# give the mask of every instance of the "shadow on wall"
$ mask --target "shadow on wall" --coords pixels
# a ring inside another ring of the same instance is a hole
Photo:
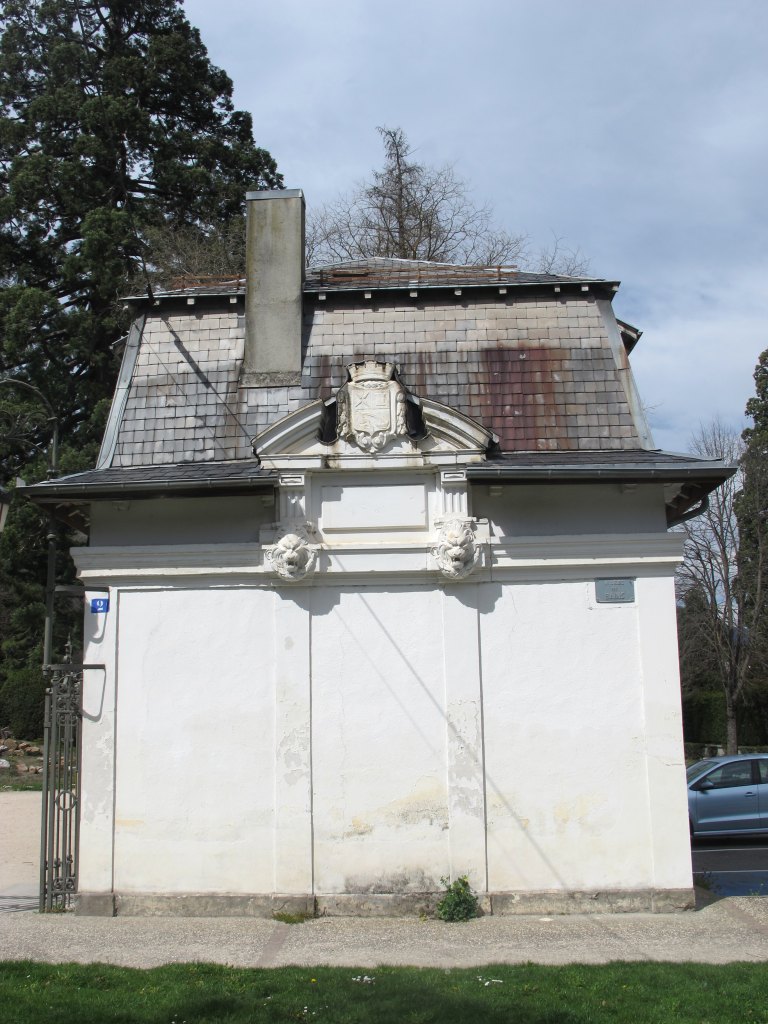
[[[389,683],[389,677],[396,671],[403,673],[417,685],[445,723],[448,731],[462,743],[466,743],[446,714],[446,709],[435,697],[395,638],[367,601],[364,588],[346,587],[331,587],[312,590],[285,592],[286,599],[294,595],[298,604],[316,615],[329,614],[339,603],[341,591],[357,592],[360,600],[377,632],[386,639],[391,651],[391,658],[384,667],[372,659],[366,645],[342,622],[341,624],[348,634],[350,649],[355,649],[357,657],[364,659],[427,746],[431,745],[418,720]],[[569,886],[552,861],[529,831],[499,785],[486,771],[482,748],[467,750],[468,759],[484,782],[485,789],[491,789],[510,816],[519,826],[520,834],[549,868],[563,890],[568,891]],[[482,615],[491,613],[501,596],[502,588],[496,584],[446,584],[444,590],[464,605]],[[431,593],[435,592],[432,586],[407,589]],[[394,593],[401,588],[392,588],[389,592]]]

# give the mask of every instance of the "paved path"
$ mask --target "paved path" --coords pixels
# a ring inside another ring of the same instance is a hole
[[[591,963],[644,960],[721,963],[733,961],[768,961],[768,901],[752,897],[722,899],[700,911],[674,915],[592,915],[548,918],[528,917],[485,918],[461,924],[447,924],[431,920],[324,918],[292,926],[266,920],[243,918],[83,918],[70,915],[13,914],[5,916],[0,931],[0,959],[29,959],[50,962],[105,962],[125,966],[150,967],[173,962],[205,961],[239,966],[262,967],[323,964],[372,968],[382,964],[449,967],[469,967],[495,963]]]
[[[319,965],[326,964],[372,968],[381,964],[452,967],[531,961],[546,964],[624,960],[698,961],[703,962],[768,961],[768,898],[734,897],[717,901],[695,912],[671,915],[630,914],[547,917],[491,917],[460,924],[404,919],[323,918],[292,926],[254,918],[81,918],[70,914],[4,913],[0,930],[0,959],[28,959],[50,962],[102,962],[144,968],[172,962],[204,961],[243,966]],[[24,909],[36,903],[40,793],[0,793],[0,902],[7,909]]]
[[[693,842],[692,857],[695,882],[703,881],[714,892],[722,896],[758,895],[768,897],[768,846],[766,836],[758,837],[730,837],[726,839],[698,839]]]
[[[42,793],[38,792],[0,792],[0,911],[26,910],[38,906],[39,874],[39,842]]]

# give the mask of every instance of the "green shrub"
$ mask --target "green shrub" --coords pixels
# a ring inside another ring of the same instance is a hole
[[[446,893],[437,904],[437,914],[440,919],[451,922],[465,921],[478,916],[478,900],[471,888],[467,876],[463,875],[451,882],[445,877],[440,880],[446,889]]]
[[[7,671],[6,679],[0,688],[0,727],[8,725],[14,737],[32,739],[40,737],[43,732],[43,727],[46,681],[40,667],[25,666]]]

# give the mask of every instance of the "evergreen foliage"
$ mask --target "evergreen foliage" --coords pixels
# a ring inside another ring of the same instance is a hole
[[[726,738],[725,710],[718,663],[711,644],[701,639],[708,636],[711,625],[707,595],[701,587],[692,586],[684,588],[679,598],[677,612],[684,735],[687,743],[725,744]]]
[[[768,349],[760,355],[754,374],[755,394],[747,403],[746,412],[754,424],[744,431],[743,484],[736,506],[740,539],[738,563],[745,604],[751,616],[751,628],[747,638],[749,654],[749,687],[747,696],[753,718],[768,724]]]
[[[746,412],[754,424],[743,432],[744,449],[743,464],[743,488],[737,506],[740,530],[740,572],[747,599],[752,604],[762,599],[767,567],[765,563],[768,526],[768,350],[760,355],[754,374],[756,393],[747,403]]]
[[[72,471],[93,466],[117,372],[115,345],[129,322],[120,297],[151,288],[152,238],[175,232],[204,239],[243,215],[246,190],[283,186],[273,158],[253,142],[251,115],[233,108],[231,80],[210,62],[198,31],[186,20],[179,0],[4,0],[0,9],[0,375],[18,377],[41,389],[56,410],[63,440],[61,470]],[[45,571],[39,514],[15,501],[3,541],[0,568],[0,725],[7,715],[9,686],[39,663],[38,641],[42,631],[41,597]],[[33,396],[8,387],[0,389],[0,483],[22,474],[29,483],[46,475],[42,453],[50,442],[50,423]]]

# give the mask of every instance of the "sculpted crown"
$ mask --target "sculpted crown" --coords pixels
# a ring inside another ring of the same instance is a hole
[[[366,381],[382,381],[386,382],[393,379],[395,367],[393,363],[380,363],[374,360],[368,360],[348,365],[348,372],[351,381],[355,383],[362,383]]]

